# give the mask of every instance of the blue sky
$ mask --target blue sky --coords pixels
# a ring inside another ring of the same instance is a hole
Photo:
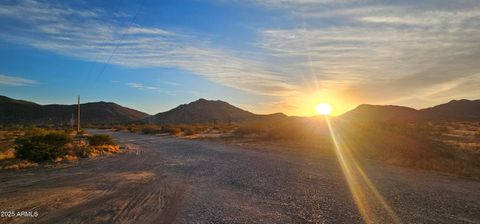
[[[84,101],[111,101],[153,114],[201,98],[224,100],[257,113],[283,112],[292,115],[312,115],[315,104],[326,101],[334,105],[336,115],[363,103],[382,104],[397,104],[420,108],[460,98],[480,99],[480,66],[477,61],[480,55],[480,3],[474,0],[448,1],[439,0],[409,1],[329,0],[260,0],[164,1],[142,0],[97,1],[77,0],[72,1],[9,0],[0,2],[0,94],[41,103],[74,103],[77,94],[81,94]]]

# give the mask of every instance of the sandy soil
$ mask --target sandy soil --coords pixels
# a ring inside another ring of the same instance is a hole
[[[168,223],[174,220],[183,195],[184,187],[183,183],[167,177],[161,167],[161,158],[159,152],[152,150],[139,150],[138,154],[122,154],[90,160],[83,160],[76,163],[64,165],[60,167],[17,171],[0,171],[0,211],[29,212],[38,212],[38,217],[0,217],[0,223]],[[131,148],[135,148],[135,144],[130,144]]]
[[[0,171],[0,211],[37,211],[39,216],[35,218],[0,218],[0,223],[360,223],[364,222],[335,156],[322,154],[306,155],[263,152],[215,142],[184,140],[176,138],[124,133],[110,133],[119,142],[138,149],[138,153],[126,154],[87,161],[63,167],[12,172]],[[362,164],[369,181],[360,183],[355,187],[366,190],[360,192],[365,207],[369,208],[369,215],[376,223],[390,223],[395,220],[405,223],[480,223],[480,182],[439,175],[435,173],[374,164]],[[373,186],[392,210],[386,213],[369,186]],[[392,212],[397,219],[391,217]]]

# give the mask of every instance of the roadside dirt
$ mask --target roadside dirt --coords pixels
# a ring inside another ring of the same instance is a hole
[[[39,217],[22,217],[0,218],[0,223],[169,223],[174,220],[185,190],[185,186],[182,182],[167,177],[161,167],[161,158],[158,152],[151,150],[139,150],[138,153],[122,154],[90,160],[84,160],[59,167],[14,171],[0,171],[0,211],[31,212],[37,212]]]

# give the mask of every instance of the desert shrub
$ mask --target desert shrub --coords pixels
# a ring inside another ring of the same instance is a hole
[[[97,134],[99,135],[95,135],[88,137],[89,144],[92,146],[110,145],[115,145],[110,135]]]
[[[312,122],[308,123],[306,122],[289,121],[285,122],[264,122],[254,123],[240,124],[238,128],[234,129],[233,136],[239,138],[252,138],[270,141],[284,141],[301,142],[310,141],[312,144],[315,143],[326,136],[325,128],[321,126],[318,122]]]
[[[116,125],[118,126],[113,127],[114,131],[119,132],[123,132],[127,131],[129,132],[134,128],[130,126],[120,125]]]
[[[143,128],[142,128],[141,132],[144,134],[156,134],[161,133],[161,130],[159,128],[153,127],[145,127]]]
[[[7,150],[3,151],[0,151],[0,160],[9,159],[14,158],[15,157],[15,153],[11,150]]]
[[[84,148],[78,148],[75,152],[74,156],[81,158],[94,158],[105,155],[108,155],[120,152],[120,147],[117,145],[100,145],[98,146],[91,146]]]
[[[30,160],[35,162],[52,161],[59,157],[65,156],[67,152],[62,147],[71,141],[70,136],[65,133],[61,132],[50,132],[46,131],[45,133],[38,132],[31,135],[16,139],[15,144],[15,154],[17,158]]]
[[[127,126],[127,131],[131,133],[135,133],[136,131],[135,127],[131,126],[129,126],[128,128]]]
[[[29,168],[33,168],[38,166],[38,164],[34,162],[29,161],[20,159],[8,159],[10,160],[5,160],[0,163],[0,170],[22,169]]]
[[[235,124],[221,123],[217,123],[214,128],[216,130],[218,130],[222,132],[231,132],[237,129],[238,127],[239,126]],[[208,126],[202,126],[203,132],[211,128]]]
[[[182,131],[184,135],[188,136],[191,135],[198,134],[198,131],[194,130],[196,129],[192,127],[182,127],[181,130]]]
[[[259,125],[245,125],[236,129],[233,134],[237,137],[245,137],[259,135],[266,135],[264,134],[268,132],[267,128],[264,127]]]
[[[45,129],[34,127],[29,127],[25,129],[25,136],[36,136],[45,135],[49,132]]]
[[[179,127],[182,133],[186,136],[198,134],[204,132],[210,128],[208,125],[196,124],[191,124],[187,125],[180,125]]]
[[[179,135],[181,132],[181,128],[177,127],[172,127],[174,126],[165,125],[167,126],[162,126],[161,131],[160,129],[161,133],[167,133],[173,135]]]

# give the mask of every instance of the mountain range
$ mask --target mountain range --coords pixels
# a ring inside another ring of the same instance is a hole
[[[278,121],[293,118],[280,113],[265,115],[258,115],[234,106],[224,101],[200,99],[190,103],[181,105],[168,111],[151,115],[110,102],[97,102],[81,104],[81,119],[82,123],[90,124],[133,123],[178,124],[206,123],[217,122],[224,123],[231,122]],[[401,122],[436,121],[480,121],[480,100],[466,100],[453,100],[447,103],[428,108],[418,110],[407,107],[391,105],[375,105],[363,104],[354,109],[339,116],[335,119],[352,119],[362,121]],[[69,124],[73,113],[75,121],[77,105],[60,105],[56,104],[44,105],[22,100],[12,99],[5,96],[0,96],[0,124]]]
[[[341,119],[350,119],[366,121],[370,121],[391,122],[396,123],[407,122],[430,121],[480,121],[480,100],[469,100],[463,99],[461,100],[453,100],[449,102],[432,107],[418,110],[412,108],[392,105],[375,105],[363,104],[352,110],[338,117]]]
[[[4,96],[0,96],[0,124],[69,124],[73,114],[75,121],[76,119],[77,105],[57,105],[59,104],[42,105],[27,101],[12,99]],[[114,103],[108,102],[95,102],[89,103],[81,104],[81,123],[93,124],[127,123],[143,119],[149,116],[148,114],[132,109],[124,107]]]

